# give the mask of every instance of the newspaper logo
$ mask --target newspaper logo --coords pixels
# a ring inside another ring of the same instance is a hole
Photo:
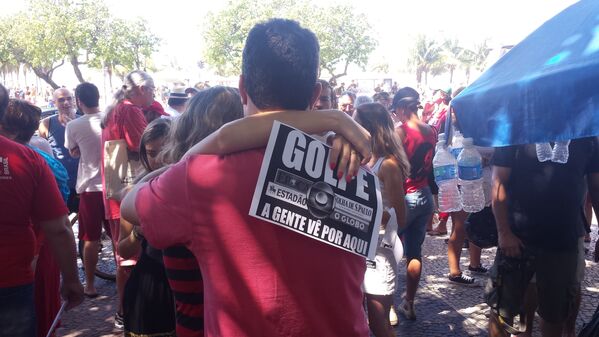
[[[382,213],[381,197],[377,177],[361,168],[356,177],[350,181],[337,177],[337,172],[328,165],[330,150],[327,145],[300,131],[275,121],[266,151],[250,211],[250,215],[294,231],[311,238],[364,257],[373,257],[376,251],[379,225]]]

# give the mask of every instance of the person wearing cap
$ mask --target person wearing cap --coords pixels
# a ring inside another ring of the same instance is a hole
[[[401,123],[396,129],[409,160],[411,168],[409,176],[404,183],[405,198],[407,207],[407,224],[402,236],[402,241],[404,245],[404,254],[407,263],[406,270],[406,294],[398,309],[408,320],[415,320],[414,299],[421,275],[422,267],[422,254],[421,247],[426,234],[426,225],[434,210],[434,202],[430,187],[428,178],[432,170],[433,151],[437,140],[437,132],[430,126],[420,120],[417,114],[420,105],[418,92],[414,89],[409,87],[404,87],[395,94],[390,110]]]
[[[188,99],[189,99],[187,91],[184,87],[174,87],[171,91],[168,97],[167,107],[165,110],[170,117],[175,118],[180,116],[184,112]]]

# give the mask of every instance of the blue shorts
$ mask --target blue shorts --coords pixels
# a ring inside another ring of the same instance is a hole
[[[421,259],[421,248],[426,235],[426,224],[430,219],[434,210],[434,202],[430,187],[425,187],[415,192],[409,193],[405,195],[407,210],[407,226],[401,236],[404,249],[404,255],[408,261],[411,259]]]
[[[33,284],[5,288],[0,288],[0,337],[36,337],[36,320],[34,300],[33,294],[34,290]]]

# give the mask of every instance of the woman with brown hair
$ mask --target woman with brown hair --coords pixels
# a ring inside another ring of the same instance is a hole
[[[387,244],[383,248],[380,243],[383,238],[390,235],[394,240],[398,230],[406,227],[406,208],[403,182],[409,176],[410,165],[400,140],[394,129],[394,124],[386,108],[379,103],[366,103],[357,107],[353,118],[370,133],[372,142],[372,157],[368,165],[374,174],[378,177],[383,201],[384,213],[379,235],[379,243],[374,261],[369,261],[365,275],[364,286],[370,327],[375,337],[394,335],[389,319],[390,310],[393,303],[393,295],[395,291],[397,268],[397,262],[393,253],[393,247],[389,248]],[[395,219],[390,219],[390,214],[395,214]]]
[[[170,247],[160,252],[150,246],[143,238],[143,232],[122,220],[119,244],[124,256],[133,256],[143,249],[139,262],[142,268],[135,267],[125,293],[125,307],[139,312],[133,313],[125,312],[125,329],[129,329],[131,321],[137,330],[157,325],[151,321],[157,319],[155,310],[148,308],[149,321],[145,321],[139,303],[150,303],[166,296],[159,291],[153,299],[149,299],[151,294],[144,294],[143,289],[136,291],[137,283],[143,282],[146,290],[151,283],[151,289],[158,288],[163,273],[150,257],[160,255],[172,292],[176,306],[176,334],[180,337],[190,337],[203,336],[203,284],[200,269],[193,254],[183,246]],[[181,159],[187,150],[226,123],[243,117],[243,109],[237,88],[217,86],[199,92],[189,102],[184,112],[173,121],[167,136],[163,138],[165,126],[170,120],[160,119],[152,122],[142,137],[140,152],[141,161],[149,173],[167,164],[175,163]],[[155,274],[154,279],[149,278],[151,272]],[[130,320],[129,316],[139,317],[135,320]]]

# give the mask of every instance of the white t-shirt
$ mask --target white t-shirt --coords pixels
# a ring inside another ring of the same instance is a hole
[[[79,147],[81,156],[79,162],[76,189],[77,193],[102,191],[101,169],[100,171],[102,150],[101,141],[101,113],[87,114],[67,123],[65,131],[65,148],[72,149]]]
[[[165,109],[165,112],[169,114],[171,118],[175,118],[180,116],[182,114],[173,108],[169,106],[168,105]],[[167,116],[162,116],[165,117]]]

